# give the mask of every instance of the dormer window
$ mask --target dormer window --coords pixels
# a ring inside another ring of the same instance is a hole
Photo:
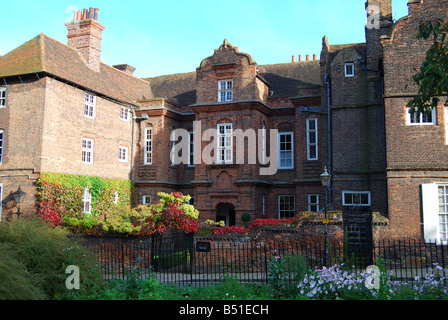
[[[233,101],[233,80],[219,80],[218,83],[218,102],[224,102]]]

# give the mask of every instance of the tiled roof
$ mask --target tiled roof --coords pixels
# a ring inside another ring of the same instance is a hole
[[[320,69],[320,63],[317,59],[312,61],[308,61],[289,63],[258,66],[259,72],[266,81],[270,84],[275,96],[286,97],[292,97],[297,95],[302,88],[321,86]]]
[[[305,61],[303,62],[266,65],[258,66],[260,75],[270,84],[275,96],[288,97],[296,96],[300,90],[305,87],[313,87],[321,85],[320,74],[320,66],[319,61]],[[196,72],[189,73],[175,74],[144,79],[150,83],[155,97],[163,98],[166,97],[175,100],[179,105],[184,106],[196,103]]]
[[[151,98],[153,97],[151,88],[148,82],[128,74],[104,63],[100,64],[100,72],[96,72],[88,68],[76,50],[44,34],[41,34],[31,40],[0,58],[0,78],[4,77],[45,72],[66,80],[73,83],[117,100],[133,103],[137,100]]]
[[[175,74],[144,79],[150,83],[155,98],[162,98],[166,97],[175,100],[177,104],[181,106],[185,106],[190,105],[196,103],[196,72],[187,73]]]
[[[340,52],[347,49],[351,49],[354,50],[363,57],[367,56],[366,55],[366,43],[355,43],[351,44],[333,45],[330,45],[329,49],[330,55],[332,59]]]

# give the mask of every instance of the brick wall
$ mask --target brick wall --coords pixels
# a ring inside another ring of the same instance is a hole
[[[132,131],[132,121],[125,122],[120,119],[121,104],[96,96],[95,119],[89,119],[84,116],[84,91],[46,77],[45,116],[43,126],[41,169],[42,172],[66,173],[78,175],[96,176],[120,179],[129,179],[130,167]],[[94,140],[93,165],[82,164],[82,142],[84,138]],[[128,148],[128,162],[119,162],[118,155],[120,146]]]
[[[435,125],[407,125],[407,115],[406,104],[418,90],[411,77],[417,72],[413,68],[419,68],[424,59],[426,50],[430,47],[428,42],[416,39],[419,22],[428,20],[438,17],[445,19],[448,6],[446,1],[433,0],[425,1],[409,1],[409,16],[404,18],[397,22],[390,37],[383,37],[382,41],[384,53],[385,89],[385,109],[387,152],[387,164],[388,168],[387,177],[389,216],[390,221],[389,236],[398,238],[415,237],[422,237],[423,222],[421,200],[421,185],[428,183],[448,183],[448,149],[446,143],[446,131],[444,107],[439,105],[436,114],[437,120]]]
[[[7,80],[7,98],[6,107],[0,109],[0,128],[4,130],[3,164],[0,165],[0,185],[2,183],[1,220],[10,219],[17,211],[17,206],[11,193],[17,192],[19,185],[23,191],[27,193],[21,206],[21,212],[25,215],[35,213],[35,186],[40,168],[41,148],[42,135],[43,127],[42,123],[45,97],[45,79],[37,80],[37,78],[29,79],[24,77],[23,81],[19,81]]]

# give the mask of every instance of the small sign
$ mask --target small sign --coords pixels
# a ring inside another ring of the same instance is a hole
[[[211,250],[211,246],[210,242],[198,242],[196,246],[196,251],[199,252],[210,252]]]
[[[330,222],[330,220],[328,219],[323,219],[322,222],[324,224],[329,224]]]

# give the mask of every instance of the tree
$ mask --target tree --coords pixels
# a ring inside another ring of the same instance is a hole
[[[430,48],[426,53],[426,57],[418,73],[413,76],[414,82],[418,85],[419,89],[418,94],[407,104],[413,112],[424,113],[428,113],[439,104],[441,96],[448,94],[448,44],[447,40],[448,32],[448,24],[441,19],[437,19],[432,21],[422,22],[419,27],[419,31],[417,35],[417,39],[432,40]]]

